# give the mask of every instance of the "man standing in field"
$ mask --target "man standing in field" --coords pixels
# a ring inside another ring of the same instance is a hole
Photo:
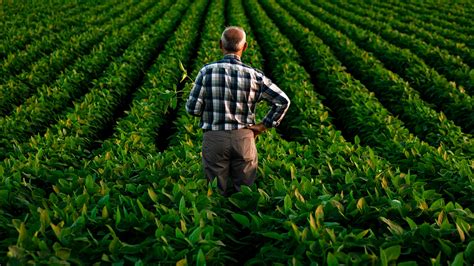
[[[220,41],[220,46],[224,56],[222,60],[205,65],[199,72],[186,104],[186,111],[192,115],[201,117],[200,127],[204,130],[202,149],[202,161],[205,174],[210,182],[217,177],[219,190],[224,195],[228,195],[228,178],[232,179],[234,187],[239,192],[241,185],[251,185],[255,181],[258,162],[255,141],[256,137],[269,128],[278,126],[289,108],[290,101],[285,93],[261,72],[242,63],[240,59],[243,53],[247,48],[246,35],[243,29],[239,27],[227,27],[222,34]],[[255,112],[256,104],[263,99],[270,103],[272,107],[260,123],[255,124]]]

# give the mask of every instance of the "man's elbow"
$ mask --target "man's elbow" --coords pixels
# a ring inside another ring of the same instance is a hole
[[[287,97],[283,97],[282,101],[281,102],[281,106],[286,110],[288,109],[291,103],[290,99]]]

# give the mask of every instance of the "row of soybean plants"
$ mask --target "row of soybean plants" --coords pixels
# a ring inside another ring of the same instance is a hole
[[[115,17],[130,5],[127,3],[113,9],[111,13],[106,14],[103,16],[96,16],[96,21],[103,21],[106,25],[100,24],[92,27],[88,27],[86,31],[73,36],[64,42],[63,47],[60,47],[47,56],[43,57],[39,60],[26,67],[20,67],[18,75],[13,74],[7,75],[7,78],[2,84],[0,88],[0,114],[6,115],[12,112],[16,106],[38,90],[37,88],[48,85],[56,79],[59,72],[77,60],[88,54],[93,46],[100,42],[100,40],[114,29],[120,28],[136,16],[141,14],[141,12],[124,14],[120,19]]]
[[[471,191],[472,173],[468,160],[449,153],[442,145],[436,149],[410,134],[401,121],[394,117],[383,107],[375,96],[366,89],[364,85],[343,70],[341,62],[337,60],[328,47],[312,32],[302,32],[303,27],[292,18],[282,13],[277,8],[275,15],[279,15],[279,19],[294,24],[294,27],[282,27],[283,32],[295,39],[295,45],[305,58],[316,57],[320,60],[306,61],[307,66],[315,75],[315,81],[321,85],[321,90],[342,123],[346,132],[361,137],[362,142],[372,146],[383,156],[406,172],[410,170],[422,178],[431,182],[427,185],[437,189],[446,196],[462,201],[468,204],[472,201],[465,190],[466,185]],[[447,180],[451,180],[448,187],[442,187],[447,185]]]
[[[350,157],[350,167],[357,167],[358,171],[347,175],[347,166],[341,165],[351,152],[351,146],[346,143],[338,149],[333,140],[340,140],[340,133],[330,130],[327,138],[328,154],[321,155],[326,149],[318,145],[313,145],[320,148],[315,153],[321,157],[318,161],[312,161],[316,158],[310,148],[289,143],[270,135],[258,143],[259,147],[263,152],[261,176],[266,179],[258,184],[264,188],[252,191],[248,189],[231,197],[228,202],[213,201],[213,204],[224,204],[213,206],[212,212],[217,215],[213,220],[214,230],[229,229],[223,243],[231,250],[249,254],[250,263],[270,262],[319,261],[327,261],[334,262],[334,257],[347,262],[352,258],[342,251],[336,252],[337,246],[349,241],[365,243],[368,232],[366,228],[359,230],[359,239],[353,240],[354,232],[342,231],[339,241],[333,247],[330,243],[342,227],[337,226],[341,217],[340,212],[347,216],[358,214],[358,206],[362,209],[371,209],[364,204],[375,202],[398,215],[399,206],[405,207],[405,213],[412,209],[415,214],[412,218],[419,217],[419,206],[430,204],[433,217],[439,217],[445,202],[431,191],[427,193],[421,189],[415,193],[414,200],[400,203],[401,197],[394,201],[394,193],[386,192],[392,175],[398,176],[387,170],[388,164],[366,149],[361,148],[355,153],[366,154],[363,158]],[[180,206],[185,206],[189,199],[196,202],[206,201],[199,193],[205,186],[205,181],[201,180],[203,176],[195,173],[200,170],[198,153],[199,147],[195,142],[200,136],[197,126],[197,120],[189,119],[182,107],[178,124],[178,132],[173,142],[176,144],[158,157],[158,173],[164,184],[173,184],[173,193],[169,193],[164,189],[160,190],[173,200],[180,198]],[[285,83],[284,78],[279,80],[291,89],[292,93],[305,92],[303,97],[292,96],[298,103],[300,109],[313,104],[317,99],[307,96],[308,90],[303,91],[299,85],[308,84],[309,74],[297,81],[291,79],[294,75],[298,64],[284,61],[281,70],[291,76]],[[360,259],[366,261],[377,261],[377,256],[395,258],[399,246],[387,242],[382,250],[375,249]],[[374,217],[360,211],[361,224],[367,222],[366,218],[373,222],[383,222],[396,228],[391,218],[390,211]],[[319,224],[314,223],[320,231],[314,237],[326,239],[318,243],[309,237],[311,216],[316,207]],[[278,42],[273,49],[282,48],[272,56],[271,66],[289,52],[287,47]],[[366,194],[358,195],[351,195],[351,190],[364,192],[364,189],[354,188],[356,183],[367,185],[366,189],[375,190],[373,198]],[[270,26],[260,32],[267,40],[282,40],[281,35],[263,35],[276,27]],[[324,255],[307,258],[304,254],[307,251],[322,250],[318,244],[324,248]],[[302,137],[301,141],[307,141],[321,129],[315,125],[316,133],[308,126],[306,130],[306,138]],[[203,55],[204,61],[197,60],[197,64],[204,64],[219,52],[208,52]],[[229,219],[227,212],[240,226],[227,227],[231,220],[224,222],[217,218]],[[184,227],[180,224],[174,240],[187,237],[182,233]],[[326,178],[324,183],[319,180],[312,180],[313,171]],[[408,217],[416,236],[420,237],[420,233],[415,222]],[[257,26],[264,21],[262,14],[249,13],[248,17],[259,17]],[[370,184],[365,179],[357,180],[358,175],[372,177]],[[379,199],[380,193],[390,193],[391,197]],[[399,175],[414,182],[414,176]],[[299,215],[293,210],[306,210],[311,210]],[[429,224],[421,224],[424,230],[431,230]],[[238,10],[234,4],[230,14],[234,15]],[[301,121],[314,121],[313,116],[309,116]],[[285,179],[286,175],[293,178],[290,185]],[[326,120],[323,109],[320,120]],[[264,51],[273,51],[272,47],[265,47]],[[197,189],[192,196],[188,189]],[[250,6],[247,11],[256,10],[255,6]],[[274,158],[284,158],[288,160],[282,162]],[[327,161],[335,157],[337,163]],[[372,233],[369,238],[377,243],[374,237]],[[312,99],[306,103],[299,99]],[[281,145],[275,145],[274,141],[281,141]],[[235,211],[231,206],[238,207],[240,211]],[[344,183],[349,184],[344,192]],[[151,199],[156,195],[149,192]],[[451,212],[452,202],[447,209]],[[323,219],[329,219],[330,222],[324,223]],[[199,229],[192,230],[199,235]],[[182,193],[187,195],[183,201]],[[214,258],[203,252],[204,256]],[[344,198],[345,193],[351,196]],[[208,227],[202,224],[203,230]],[[172,179],[180,175],[178,180]],[[258,61],[251,57],[252,62]],[[384,243],[384,238],[378,241]],[[208,47],[204,41],[203,46]],[[463,221],[460,217],[459,224]]]
[[[96,20],[95,14],[102,12],[104,10],[111,8],[112,3],[105,3],[107,4],[99,5],[83,13],[78,14],[76,19],[83,22],[78,25],[71,25],[64,23],[64,30],[57,33],[52,33],[35,40],[34,42],[26,46],[26,49],[18,50],[14,50],[9,53],[6,58],[2,60],[0,70],[2,74],[17,74],[30,64],[45,54],[49,54],[53,51],[65,41],[66,41],[72,36],[80,33],[86,30],[89,25],[102,24],[104,20]],[[55,18],[58,20],[61,18]]]
[[[57,234],[55,227],[46,223],[46,232],[35,240],[46,246],[44,260],[58,259],[65,261],[86,263],[102,261],[106,262],[127,263],[141,261],[145,263],[158,262],[169,262],[176,258],[183,258],[190,250],[180,250],[171,237],[175,235],[175,227],[182,229],[188,240],[183,243],[191,248],[199,246],[220,246],[219,242],[214,243],[197,243],[202,232],[196,233],[201,220],[192,212],[187,212],[185,198],[178,198],[167,205],[165,201],[171,200],[165,196],[174,192],[161,193],[160,190],[168,189],[171,184],[168,180],[156,180],[150,172],[157,167],[154,159],[148,157],[156,153],[154,140],[156,128],[163,122],[163,118],[170,106],[170,92],[180,82],[181,74],[179,70],[180,61],[184,63],[189,62],[199,35],[199,21],[203,18],[207,5],[207,1],[199,1],[191,5],[183,5],[181,16],[187,10],[180,25],[152,66],[143,85],[134,95],[134,99],[128,115],[118,121],[114,135],[104,143],[100,149],[95,152],[96,156],[91,162],[84,160],[84,169],[70,169],[59,178],[54,186],[54,192],[49,196],[55,207],[41,210],[42,214],[50,216],[58,209],[65,210],[55,217],[55,226],[60,225],[60,235]],[[31,213],[35,218],[25,225],[29,227],[42,222],[42,215]],[[85,236],[86,240],[68,239],[70,232]],[[197,248],[194,259],[204,260]],[[78,253],[70,252],[84,246],[84,241],[89,244]],[[67,255],[61,257],[57,250],[67,250]],[[40,244],[30,249],[29,253],[42,248]],[[80,259],[83,252],[91,256],[86,260]],[[217,3],[212,6],[212,10],[219,10]],[[194,201],[199,207],[206,202]],[[100,242],[94,244],[96,237],[101,237]],[[173,222],[177,218],[179,227]],[[19,260],[29,257],[18,256]],[[87,206],[87,211],[83,211],[83,206]],[[152,211],[146,209],[158,208]],[[78,220],[82,226],[77,226]]]
[[[401,76],[404,80],[408,81],[412,87],[420,92],[422,99],[436,106],[436,110],[444,112],[448,118],[452,120],[467,133],[474,133],[474,102],[470,96],[458,88],[455,83],[449,81],[435,70],[427,66],[425,62],[408,50],[396,46],[384,40],[378,35],[370,31],[362,29],[342,18],[343,11],[339,9],[333,9],[330,3],[320,2],[317,6],[308,3],[311,13],[341,32],[345,34],[364,50],[372,53],[384,64],[386,68]]]
[[[314,128],[313,135],[309,130],[305,133],[307,137],[312,139],[308,146],[300,150],[290,151],[282,147],[271,150],[272,156],[277,158],[279,151],[286,155],[289,162],[296,164],[296,171],[290,171],[291,180],[269,176],[275,181],[262,188],[259,193],[243,192],[247,195],[236,195],[243,210],[250,209],[246,218],[238,217],[241,223],[266,238],[252,262],[259,263],[267,261],[294,263],[298,261],[304,264],[314,261],[328,264],[349,263],[386,262],[387,258],[394,261],[403,253],[401,260],[424,260],[427,255],[434,259],[440,254],[432,252],[433,246],[419,244],[428,240],[424,230],[436,232],[442,224],[433,224],[430,218],[424,219],[420,214],[421,210],[428,212],[428,217],[443,217],[448,208],[452,214],[455,203],[445,203],[445,199],[432,190],[426,190],[415,176],[394,171],[388,162],[377,156],[368,148],[346,143],[335,130],[326,129],[330,134],[324,136],[319,128]],[[262,36],[262,51],[269,51],[267,58],[273,57],[273,62],[285,61],[281,55],[294,53],[288,40],[279,33],[261,8],[253,1],[245,2],[247,15],[253,22],[254,29],[258,29],[258,36]],[[449,242],[450,250],[442,258],[452,260],[456,254],[464,248],[460,240],[451,242],[449,236],[457,227],[453,224],[443,230],[445,235],[432,235],[433,239],[441,239],[443,245]],[[275,9],[276,2],[264,2],[267,13],[277,16],[274,21],[279,26],[288,27],[293,23],[275,14],[284,14],[284,9]],[[325,61],[315,56],[323,50],[318,48],[319,44],[312,47],[313,55],[304,57],[319,61]],[[400,247],[401,239],[411,240],[414,245]],[[460,218],[459,222],[465,226],[470,214],[468,209],[468,215]],[[301,82],[309,82],[309,74],[303,75]],[[310,115],[303,120],[313,120],[315,115]],[[300,36],[291,39],[309,39]],[[296,72],[291,71],[289,81]],[[284,77],[284,73],[277,73],[279,77]],[[299,28],[297,32],[308,32]],[[297,77],[293,82],[300,84]],[[310,99],[313,97],[307,96],[301,98]],[[250,207],[257,205],[257,210]],[[294,95],[292,100],[298,99]]]
[[[284,1],[285,8],[291,12],[302,24],[316,33],[329,45],[335,54],[345,65],[350,73],[365,84],[369,89],[375,92],[377,99],[392,113],[399,116],[401,120],[405,122],[405,126],[411,130],[414,134],[423,139],[433,146],[445,145],[448,152],[454,153],[461,157],[472,158],[474,154],[474,141],[471,136],[462,132],[460,127],[457,126],[443,115],[432,109],[429,104],[420,99],[419,93],[410,87],[408,83],[392,72],[386,69],[381,62],[369,54],[362,50],[351,40],[341,33],[335,30],[304,9]],[[311,7],[302,1],[296,1],[310,11]],[[341,40],[345,45],[340,45]]]
[[[123,56],[109,67],[98,81],[96,86],[87,93],[80,102],[76,102],[73,109],[55,125],[50,128],[44,136],[37,136],[31,139],[29,145],[25,145],[24,153],[19,152],[4,161],[0,167],[1,177],[0,190],[2,194],[2,217],[9,217],[14,220],[13,226],[16,226],[18,220],[25,222],[29,216],[24,213],[36,213],[39,206],[43,206],[42,202],[50,197],[57,198],[52,192],[56,191],[58,184],[62,184],[65,180],[58,180],[65,170],[80,166],[80,159],[86,157],[92,141],[99,130],[111,123],[112,115],[119,106],[125,97],[131,94],[134,88],[140,81],[150,62],[161,48],[168,37],[174,30],[181,17],[182,13],[189,7],[189,1],[179,1],[170,6],[170,1],[164,1],[152,9],[150,14],[147,14],[149,27],[137,27],[138,37],[130,47],[126,49]],[[24,251],[31,257],[37,256],[36,252],[29,252],[25,249],[34,244],[36,248],[48,250],[42,242],[31,243],[29,236],[24,246],[12,247],[16,251],[20,252]],[[65,212],[65,216],[77,222],[78,217],[73,214],[67,213],[68,207],[64,209],[53,208],[52,213]],[[53,221],[51,227],[55,234],[61,231],[62,221]],[[75,236],[66,230],[60,236],[61,240],[68,242]],[[89,196],[79,196],[74,192],[68,199],[77,200],[78,203]],[[13,225],[7,224],[1,224],[2,228],[9,229]],[[155,22],[156,15],[165,13],[162,17]],[[27,229],[33,231],[37,229],[36,224]],[[90,177],[84,181],[86,185],[90,185]],[[59,248],[55,256],[63,254]],[[88,208],[79,203],[80,208]],[[22,234],[19,239],[24,239]],[[4,230],[10,233],[12,230]],[[34,236],[34,232],[28,235]],[[72,227],[76,228],[77,223]]]
[[[470,95],[474,95],[474,77],[469,66],[464,63],[461,58],[453,56],[447,51],[431,45],[419,39],[415,36],[402,33],[391,28],[386,22],[386,17],[362,8],[353,7],[349,10],[346,6],[345,10],[351,12],[344,12],[344,18],[351,22],[356,24],[361,27],[376,32],[384,39],[399,47],[408,49],[421,58],[430,66],[443,75],[449,80],[453,81],[462,86]],[[377,16],[382,20],[373,20]],[[345,9],[341,4],[341,8],[333,7],[339,9]]]
[[[416,23],[425,29],[435,32],[441,35],[446,38],[454,41],[469,48],[473,48],[472,37],[465,31],[469,31],[468,27],[460,30],[461,26],[455,26],[450,23],[441,21],[442,20],[434,21],[432,15],[426,15],[415,13],[408,9],[390,5],[388,5],[385,3],[377,3],[376,6],[385,9],[391,10],[400,16],[400,20],[407,22],[414,22]],[[401,16],[400,14],[405,14]]]
[[[143,146],[118,136],[111,143],[123,144],[124,148],[116,148],[115,154],[108,143],[105,149],[86,169],[102,169],[107,180],[113,180],[130,201],[124,208],[114,213],[122,217],[126,211],[131,220],[121,224],[119,228],[136,224],[131,214],[136,196],[145,196],[139,200],[149,215],[141,220],[142,227],[152,231],[143,240],[144,244],[155,250],[155,258],[148,258],[148,261],[167,262],[195,262],[202,263],[206,260],[211,263],[231,262],[239,253],[229,247],[229,239],[239,239],[233,235],[239,232],[227,219],[234,219],[229,215],[223,216],[229,211],[229,207],[221,207],[222,198],[208,190],[206,182],[200,174],[199,144],[195,141],[200,137],[196,119],[190,120],[184,109],[184,102],[179,100],[177,131],[171,142],[175,144],[162,153],[157,153],[153,146],[153,128],[159,126],[143,123],[144,128],[132,136],[133,140],[142,140],[149,145]],[[224,26],[224,1],[214,1],[210,6],[201,36],[201,42],[192,75],[196,75],[201,66],[220,57],[220,52],[217,41]],[[124,161],[128,157],[137,161],[122,168]],[[123,184],[122,176],[127,180],[134,180],[133,184]],[[154,114],[143,118],[152,119],[161,114]],[[176,45],[173,41],[170,45],[170,53]],[[180,65],[173,59],[175,70]],[[176,36],[177,40],[182,42],[183,36]],[[160,136],[158,131],[158,141],[164,141]],[[167,92],[164,88],[156,93]],[[184,89],[189,91],[191,83]],[[126,242],[127,238],[123,236],[122,241]],[[184,51],[190,47],[182,47]],[[136,116],[142,116],[137,111]],[[153,244],[147,244],[153,239]],[[122,132],[120,136],[127,134]]]
[[[378,14],[376,18],[377,20],[386,22],[395,30],[408,34],[412,34],[430,44],[446,50],[451,54],[459,56],[463,61],[465,63],[471,67],[474,67],[474,56],[466,45],[457,42],[447,38],[431,30],[419,26],[421,22],[415,22],[415,18],[411,17],[406,20],[404,20],[396,13],[388,9],[375,6],[361,2],[356,3],[350,3],[350,6],[356,9],[360,9],[367,10],[368,13],[374,14]]]
[[[386,21],[396,30],[409,34],[413,34],[431,44],[447,50],[454,55],[460,56],[464,62],[471,67],[474,67],[474,56],[466,45],[455,41],[445,37],[432,30],[418,26],[424,21],[416,21],[414,17],[409,17],[405,20],[395,12],[389,9],[367,4],[368,3],[357,2],[350,5],[356,8],[358,7],[379,14],[378,20]]]
[[[438,3],[435,5],[428,3],[420,3],[420,7],[423,7],[430,10],[434,10],[441,14],[444,14],[449,12],[453,17],[457,17],[458,20],[460,18],[458,17],[464,18],[468,18],[469,15],[473,15],[474,13],[474,7],[467,2],[461,2],[457,3]],[[465,19],[464,21],[469,21]],[[455,19],[457,18],[452,18]]]
[[[23,48],[34,40],[45,34],[56,32],[66,25],[72,22],[78,22],[78,14],[87,11],[89,5],[79,5],[76,3],[71,3],[64,5],[51,5],[48,3],[44,2],[34,6],[28,5],[15,5],[18,7],[25,7],[22,11],[11,7],[2,7],[3,19],[0,23],[2,34],[0,41],[0,59],[4,58],[10,53]]]
[[[247,190],[232,197],[231,202],[237,205],[246,214],[233,217],[244,227],[252,232],[244,239],[252,249],[258,250],[248,262],[254,264],[276,262],[280,263],[305,264],[312,262],[329,263],[335,252],[341,262],[347,262],[347,251],[343,249],[337,251],[330,246],[331,237],[338,234],[339,240],[333,239],[336,246],[354,232],[341,231],[339,211],[355,214],[356,201],[364,196],[358,194],[347,197],[342,196],[358,185],[362,179],[357,180],[360,175],[369,182],[370,190],[383,193],[375,178],[383,171],[385,175],[393,175],[387,162],[371,153],[370,149],[350,144],[343,139],[340,132],[334,129],[328,117],[328,111],[321,103],[321,97],[315,93],[308,73],[299,65],[300,61],[297,53],[288,40],[281,34],[259,6],[253,2],[245,2],[246,11],[262,47],[274,80],[280,86],[285,89],[293,102],[286,120],[298,126],[297,130],[303,133],[293,138],[302,144],[296,145],[268,135],[259,146],[263,151],[264,158],[259,178],[265,179],[258,184],[259,189],[254,191]],[[313,213],[318,208],[318,226],[310,233],[307,228]],[[361,256],[361,261],[376,260],[378,253],[373,258]],[[323,212],[331,222],[324,222]],[[369,205],[374,203],[368,198]],[[369,167],[367,160],[373,163]]]
[[[6,158],[10,153],[23,152],[22,147],[29,146],[28,141],[31,137],[37,134],[43,134],[45,130],[63,116],[69,106],[82,97],[93,87],[104,87],[107,75],[104,75],[104,70],[113,73],[113,66],[124,60],[124,55],[120,56],[129,45],[139,36],[144,27],[152,23],[162,15],[171,3],[166,1],[150,9],[151,2],[144,2],[131,9],[115,21],[117,26],[101,41],[92,48],[92,52],[82,57],[69,67],[51,84],[39,87],[35,93],[16,108],[7,116],[0,118],[1,131],[0,150],[0,158]],[[144,14],[139,19],[135,19],[139,14]],[[110,65],[111,59],[115,63]],[[34,140],[30,140],[35,147]],[[147,8],[148,12],[142,13]],[[102,79],[94,80],[102,76]],[[82,119],[79,117],[74,120]]]
[[[469,209],[465,209],[466,214],[463,218],[451,220],[450,229],[442,226],[442,223],[430,224],[432,218],[420,217],[419,213],[426,210],[434,211],[430,214],[444,220],[447,209],[438,209],[448,207],[451,213],[456,207],[462,209],[461,205],[452,202],[445,204],[446,199],[451,197],[439,194],[433,190],[428,190],[428,186],[423,179],[410,173],[397,176],[385,176],[388,175],[384,172],[376,176],[375,180],[381,180],[382,191],[386,193],[391,207],[402,206],[403,211],[396,213],[399,215],[398,219],[388,220],[382,215],[378,216],[379,221],[386,223],[393,236],[387,236],[382,233],[374,233],[375,229],[380,227],[380,224],[369,226],[372,238],[382,235],[382,239],[374,240],[373,247],[379,247],[385,242],[384,248],[390,248],[390,253],[401,254],[395,251],[401,247],[395,247],[392,249],[388,243],[399,243],[400,238],[405,239],[419,248],[417,252],[421,252],[432,258],[441,256],[443,260],[453,260],[458,253],[466,249],[467,243],[463,243],[469,233],[469,223],[472,219],[472,214]],[[333,65],[326,65],[317,69],[322,72],[334,71],[336,75],[332,76],[326,76],[328,73],[321,74],[317,79],[323,86],[332,85],[328,82],[335,83],[330,88],[333,94],[337,94],[343,92],[339,87],[350,87],[354,91],[360,91],[359,84],[348,79],[340,80],[343,76],[350,77],[334,62],[328,49],[309,32],[300,26],[285,13],[284,9],[278,7],[273,1],[269,2],[265,1],[264,5],[270,15],[274,17],[275,21],[287,35],[291,32],[292,40],[301,40],[302,43],[306,42],[306,48],[297,44],[302,51],[305,58],[311,58],[312,62],[328,62],[332,61]],[[441,243],[437,250],[444,249],[444,253],[433,252],[432,248],[437,248],[429,244],[424,238],[426,234],[421,232],[427,229],[433,232],[437,232],[433,239],[435,239]],[[371,194],[369,190],[359,189],[351,189],[352,193],[362,193],[366,192],[370,195],[372,200],[380,199],[380,193]],[[309,219],[309,224],[314,223],[313,230],[310,225],[306,228],[312,232],[317,225],[315,216],[313,219]],[[380,211],[386,208],[372,208],[372,215],[376,216]],[[453,241],[449,235],[457,231],[459,239]],[[352,256],[345,257],[338,254],[337,259],[342,259],[347,262]],[[295,228],[295,234],[302,233],[300,227]],[[412,248],[410,245],[401,248],[408,251]],[[400,180],[409,181],[400,187]],[[369,242],[362,239],[359,243],[363,245]],[[415,203],[414,208],[409,207],[408,202]],[[321,216],[321,211],[316,210],[315,215]],[[404,201],[403,197],[411,198],[412,201]],[[370,218],[371,214],[365,213],[364,218]],[[352,117],[348,118],[356,121],[361,118]],[[346,95],[338,97],[341,99],[350,97]],[[364,205],[364,199],[356,202]],[[408,210],[412,211],[413,218],[406,211]],[[448,242],[449,249],[442,248]],[[350,221],[354,221],[355,219],[346,219],[346,224]],[[382,253],[389,252],[380,250],[380,256],[383,257]],[[324,55],[328,56],[323,59],[317,55]],[[457,252],[453,252],[452,247],[456,246]],[[334,259],[334,256],[328,256],[327,259]],[[263,15],[258,15],[260,21]],[[411,178],[419,179],[414,182]],[[356,255],[353,259],[360,259]],[[341,185],[347,183],[347,179]],[[402,205],[398,205],[400,199]],[[344,226],[341,230],[347,230]],[[417,260],[423,260],[420,256]],[[371,98],[366,96],[365,100]],[[328,98],[330,94],[325,94]],[[357,97],[354,93],[353,98]],[[303,36],[297,36],[298,33]],[[339,102],[341,106],[345,105]],[[406,190],[409,186],[409,192]],[[357,111],[354,107],[352,110]],[[345,113],[347,116],[350,112]],[[409,259],[410,255],[405,258]],[[462,227],[464,230],[458,229]],[[354,233],[351,237],[355,237]]]
[[[445,20],[451,16],[448,12],[447,14],[443,12],[443,16],[441,18],[436,15],[437,12],[427,11],[422,8],[408,4],[391,3],[391,4],[386,6],[389,8],[394,9],[403,14],[409,13],[414,15],[418,18],[422,20],[427,21],[445,30],[446,33],[455,33],[456,36],[452,36],[451,38],[455,38],[461,42],[465,41],[471,47],[474,45],[472,35],[474,32],[472,21],[468,20],[463,20],[466,18],[456,17],[464,21],[460,23],[451,21],[447,21]]]
[[[413,9],[422,13],[434,15],[439,18],[458,24],[472,26],[474,25],[466,16],[469,12],[468,9],[468,2],[464,3],[457,3],[452,5],[446,6],[442,3],[434,5],[431,3],[426,3],[421,2],[414,4],[408,5],[413,8]]]
[[[155,154],[152,158],[154,164],[147,171],[151,178],[148,190],[149,198],[157,204],[149,206],[151,211],[157,213],[160,221],[155,232],[157,250],[161,260],[179,264],[194,263],[201,266],[206,263],[215,264],[225,264],[238,256],[233,250],[228,249],[227,239],[237,231],[222,214],[229,209],[218,207],[223,204],[222,199],[218,193],[213,193],[213,188],[208,185],[206,180],[201,173],[200,145],[197,141],[202,137],[202,133],[197,124],[198,119],[190,117],[183,108],[193,82],[188,82],[184,85],[183,93],[178,95],[176,120],[167,123],[174,123],[176,128],[168,147],[165,151]],[[225,0],[214,0],[209,5],[200,35],[199,48],[190,67],[190,78],[194,79],[201,67],[205,64],[220,58],[221,54],[218,43],[222,31],[225,26]],[[150,191],[155,193],[156,198]]]

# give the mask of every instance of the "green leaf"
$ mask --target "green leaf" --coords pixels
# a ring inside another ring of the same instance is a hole
[[[59,241],[62,241],[61,234],[61,228],[59,226],[55,225],[52,222],[50,225]],[[21,233],[20,231],[20,235],[21,237]]]
[[[464,252],[466,260],[470,263],[474,263],[474,240],[471,240],[467,246]]]
[[[170,104],[170,106],[172,109],[176,109],[177,105],[177,97],[172,97]]]
[[[451,265],[454,266],[462,266],[464,265],[464,261],[463,252],[461,252],[457,254],[454,260]]]
[[[182,231],[177,227],[175,229],[175,234],[176,238],[180,239],[184,239],[185,237]]]
[[[401,262],[396,265],[398,266],[418,266],[418,263],[415,261],[404,261],[406,262]]]
[[[196,264],[197,266],[201,266],[206,265],[206,261],[205,256],[202,250],[203,249],[199,249],[199,251],[197,257]]]
[[[401,226],[394,222],[384,217],[380,217],[381,220],[388,225],[388,228],[392,234],[397,235],[402,235],[404,232],[403,228]]]
[[[66,248],[62,247],[63,248],[60,248],[55,251],[55,255],[63,260],[68,260],[70,256],[71,252],[71,249]]]
[[[249,227],[250,222],[248,218],[244,215],[236,213],[233,213],[232,216],[234,219],[235,220],[241,224],[246,227]]]
[[[287,212],[291,210],[292,206],[292,202],[291,197],[287,194],[284,199],[284,208],[285,212]]]
[[[121,220],[121,213],[119,207],[120,206],[117,206],[115,214],[115,223],[117,227],[120,224]]]
[[[401,253],[401,247],[400,245],[396,245],[388,248],[384,250],[387,257],[387,261],[389,262],[392,261],[396,261],[400,255]]]
[[[86,178],[85,184],[87,191],[92,192],[94,187],[94,181],[92,176],[90,175],[89,174]]]
[[[186,72],[187,72],[185,68],[184,67],[184,66],[181,61],[180,59],[179,61],[179,67],[181,71]]]
[[[181,78],[180,83],[184,81],[187,77],[187,74],[185,73],[183,73]]]
[[[195,228],[191,234],[190,234],[188,239],[189,239],[192,244],[197,243],[200,239],[201,233],[202,231],[200,227],[196,227],[198,228]]]
[[[148,194],[152,201],[156,203],[158,202],[158,197],[156,193],[154,192],[153,188],[149,187],[148,190]]]
[[[179,203],[179,210],[180,214],[185,214],[186,209],[184,196],[182,196]]]
[[[262,224],[261,220],[263,220],[257,216],[253,214],[250,214],[252,222],[251,223],[253,230],[256,229],[257,229],[257,230],[261,228]]]
[[[339,264],[337,258],[330,252],[329,251],[327,258],[327,265],[330,266],[339,266]]]
[[[354,143],[356,146],[360,144],[360,139],[358,135],[357,134],[354,138]]]
[[[381,263],[380,261],[380,266],[388,266],[388,260],[386,252],[381,247],[380,250],[380,257]]]
[[[264,235],[263,236],[274,239],[279,240],[283,240],[287,238],[287,235],[283,234],[279,234],[275,232],[265,232],[260,234]]]
[[[446,240],[438,238],[439,244],[440,242],[441,250],[449,257],[451,257],[452,253],[452,250],[451,247],[447,244],[450,243],[448,240]]]
[[[119,251],[121,245],[119,239],[117,238],[112,238],[114,239],[110,242],[108,247],[110,252],[114,254],[114,253],[118,252],[118,249]]]
[[[188,259],[184,258],[182,259],[177,262],[176,261],[176,266],[187,266],[188,264],[187,260]]]

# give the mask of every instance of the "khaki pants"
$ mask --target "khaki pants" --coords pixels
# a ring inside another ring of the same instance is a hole
[[[258,161],[254,135],[253,131],[249,129],[240,129],[238,130],[232,130],[210,131],[205,132],[203,137],[202,154],[202,161],[205,174],[210,182],[217,176],[220,191],[223,195],[227,195],[228,191],[228,178],[232,180],[234,188],[240,192],[240,185],[251,185],[255,182]]]

